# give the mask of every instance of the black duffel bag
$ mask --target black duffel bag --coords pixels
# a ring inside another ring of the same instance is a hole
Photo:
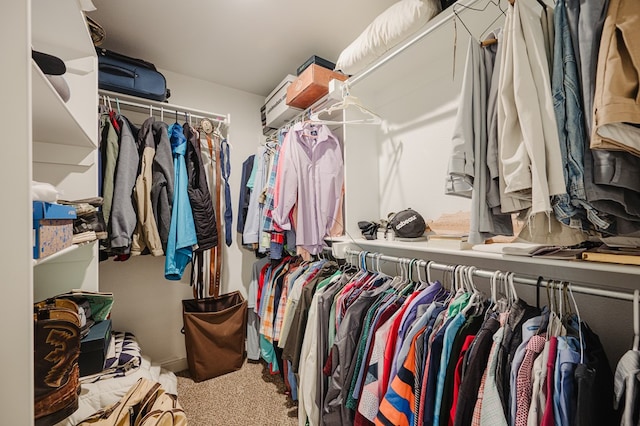
[[[158,72],[153,64],[143,60],[129,57],[106,49],[96,48],[98,59],[98,84],[100,89],[112,91],[159,101],[164,101],[170,96],[170,92],[166,87],[166,81],[164,76]]]

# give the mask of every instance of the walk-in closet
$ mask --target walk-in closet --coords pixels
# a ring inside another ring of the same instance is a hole
[[[38,426],[209,425],[610,426],[640,425],[640,137],[640,4],[633,0],[388,0],[247,2],[225,1],[31,0],[1,4],[2,114],[5,120],[0,263],[4,272],[0,329],[4,344],[0,424]]]

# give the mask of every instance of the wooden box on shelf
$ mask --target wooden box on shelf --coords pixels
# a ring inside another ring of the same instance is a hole
[[[286,103],[290,106],[303,109],[310,106],[319,99],[327,94],[330,80],[335,79],[342,81],[347,79],[346,75],[325,68],[316,64],[312,64],[303,71],[287,89]]]

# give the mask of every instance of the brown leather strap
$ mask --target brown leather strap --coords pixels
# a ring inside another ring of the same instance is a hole
[[[222,239],[220,215],[221,193],[221,168],[219,140],[216,138],[215,147],[210,135],[206,134],[209,152],[211,160],[211,166],[212,168],[215,160],[215,207],[217,239],[218,243],[216,247],[211,250],[210,265],[210,276],[209,295],[218,298],[220,291],[220,281],[222,265]]]
[[[204,256],[202,252],[195,252],[192,267],[191,279],[193,290],[193,294],[195,299],[204,298]]]

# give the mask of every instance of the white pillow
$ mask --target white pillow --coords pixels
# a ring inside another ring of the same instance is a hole
[[[342,52],[337,60],[335,69],[347,74],[356,74],[383,54],[415,32],[434,16],[441,11],[441,5],[439,0],[401,0],[391,6],[383,12],[346,48]]]

